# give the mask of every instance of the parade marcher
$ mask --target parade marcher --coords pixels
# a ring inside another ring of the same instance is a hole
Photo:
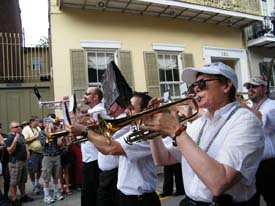
[[[43,157],[42,152],[42,148],[41,144],[39,140],[39,133],[41,129],[38,126],[39,122],[39,118],[36,116],[32,116],[29,122],[29,125],[23,128],[22,133],[24,135],[27,145],[27,147],[30,153],[30,158],[28,161],[28,169],[33,188],[33,192],[36,194],[39,194],[41,189],[42,189],[42,185],[39,182],[41,176],[42,160]]]
[[[84,206],[96,205],[97,193],[99,182],[99,176],[100,170],[98,164],[98,151],[91,141],[87,141],[82,143],[81,142],[82,162],[82,180],[81,201],[81,205]],[[107,116],[103,103],[101,102],[103,97],[102,91],[97,87],[89,87],[86,91],[83,98],[84,99],[84,103],[90,107],[88,111],[90,115],[90,119],[91,123],[96,124],[97,122],[97,114],[101,114],[105,119]]]
[[[20,125],[17,121],[12,121],[10,124],[9,129],[10,127],[10,132],[7,137],[6,143],[7,149],[10,155],[9,161],[10,181],[10,188],[12,204],[15,206],[20,205],[20,202],[28,202],[33,201],[33,199],[26,194],[25,188],[25,184],[27,181],[27,160],[29,157],[29,153],[27,149],[24,137],[21,132],[22,131]],[[21,196],[20,201],[17,198],[17,185],[19,189],[21,194]]]
[[[132,96],[132,91],[117,67],[114,62],[111,62],[105,72],[102,78],[102,87],[104,98],[104,106],[107,112],[108,116],[117,119],[122,118],[126,116],[125,111],[126,106],[129,105],[130,99]],[[117,189],[116,189],[118,169],[118,163],[119,157],[111,155],[106,155],[99,152],[98,157],[98,161],[99,167],[102,171],[99,176],[99,186],[97,196],[97,206],[117,206]],[[112,139],[116,139],[120,137],[130,130],[127,126],[117,131],[112,135]],[[81,131],[80,135],[83,130],[84,126],[77,125],[73,125],[67,128],[73,131],[79,135],[75,130]],[[88,136],[87,131],[85,131],[84,136]]]
[[[181,167],[181,163],[176,163],[176,164],[164,166],[163,171],[164,176],[163,183],[163,190],[161,194],[159,194],[160,197],[164,197],[172,195],[176,196],[183,195],[185,194],[184,189],[182,175]],[[165,137],[163,140],[164,144],[168,146],[172,145],[172,141],[170,137]],[[174,181],[175,183],[176,188],[176,192],[173,195]],[[174,176],[175,177],[175,181],[174,180]]]
[[[117,139],[112,139],[110,144],[108,144],[102,135],[94,132],[91,130],[88,131],[88,138],[93,142],[100,152],[106,155],[114,155],[119,157],[117,190],[118,188],[118,202],[120,206],[158,206],[160,205],[160,201],[155,191],[156,190],[157,176],[156,168],[154,164],[150,148],[149,142],[145,141],[131,144],[126,143],[124,138],[132,132],[129,127],[123,127],[129,131]],[[148,103],[151,98],[147,95],[142,93],[136,93],[131,100],[131,108],[127,109],[127,113],[134,114],[141,112]],[[86,128],[82,126],[82,130]],[[75,127],[71,129],[74,131]],[[78,131],[81,132],[80,127]]]
[[[255,193],[255,175],[263,152],[264,144],[263,133],[259,119],[250,111],[241,107],[239,102],[235,101],[235,97],[238,86],[238,79],[233,69],[221,62],[217,62],[206,65],[201,68],[187,68],[183,70],[182,77],[183,81],[193,84],[199,108],[204,108],[208,110],[200,117],[187,126],[181,125],[176,112],[166,113],[159,112],[146,120],[143,129],[158,132],[162,135],[166,135],[171,137],[177,146],[171,147],[167,149],[160,138],[154,138],[151,142],[151,147],[155,162],[159,165],[163,165],[172,164],[181,161],[186,198],[181,203],[182,206],[188,206],[195,205],[202,206],[211,205],[249,206],[253,205],[251,202]]]
[[[59,191],[58,185],[58,181],[60,177],[61,167],[61,162],[60,158],[61,154],[60,145],[61,147],[62,143],[60,139],[56,139],[52,140],[49,142],[46,137],[47,133],[53,132],[54,126],[53,127],[54,121],[50,118],[47,117],[43,119],[44,130],[41,130],[39,134],[39,139],[41,143],[42,147],[43,156],[42,165],[42,177],[44,181],[44,202],[48,203],[52,203],[56,200],[62,200],[63,198]],[[52,176],[53,180],[53,186],[54,192],[53,196],[50,195],[49,186],[49,184]]]
[[[251,77],[250,81],[245,83],[244,86],[248,91],[248,96],[252,103],[252,108],[257,111],[261,113],[262,126],[264,131],[265,144],[263,156],[256,175],[257,198],[255,198],[256,205],[260,206],[260,196],[261,194],[266,202],[267,206],[271,206],[275,205],[275,198],[273,193],[273,189],[275,184],[275,126],[275,100],[271,100],[267,95],[268,91],[268,84],[264,77],[256,76],[252,78]]]

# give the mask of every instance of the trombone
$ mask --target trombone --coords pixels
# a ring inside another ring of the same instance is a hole
[[[34,93],[36,97],[38,102],[39,108],[41,108],[45,106],[48,108],[46,109],[62,109],[62,103],[70,103],[74,105],[74,107],[79,107],[84,101],[84,99],[77,100],[75,97],[75,95],[71,96],[71,98],[70,99],[53,101],[42,101],[42,98],[36,85],[34,88]]]
[[[192,114],[188,116],[183,115],[179,116],[180,121],[183,122],[193,118],[199,113],[198,105],[195,98],[189,97],[174,102],[163,105],[157,108],[149,109],[139,113],[131,116],[113,120],[111,119],[103,119],[99,113],[98,118],[98,124],[94,125],[87,126],[87,128],[92,130],[98,133],[103,135],[109,145],[111,143],[111,139],[113,134],[125,126],[130,124],[134,124],[138,125],[142,124],[144,118],[146,118],[158,113],[164,112],[170,109],[183,105],[188,105],[191,103],[192,110]],[[128,137],[126,137],[125,141],[130,144],[137,141],[147,140],[160,134],[148,131],[137,130]],[[64,130],[57,133],[52,133],[48,134],[48,139],[54,139],[68,134],[68,131]],[[88,140],[88,138],[81,138],[77,140],[82,142]]]

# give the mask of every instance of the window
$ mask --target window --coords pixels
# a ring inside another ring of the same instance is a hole
[[[179,69],[180,55],[179,53],[167,52],[158,52],[157,57],[158,64],[159,68],[159,72],[160,88],[161,96],[163,96],[164,92],[169,91],[170,94],[172,98],[179,98],[181,97],[180,86],[180,76]]]
[[[34,57],[36,58],[32,58],[32,70],[35,71],[40,71],[41,67],[42,69],[41,58],[39,57]]]
[[[88,82],[89,86],[99,86],[101,81],[101,77],[107,68],[107,66],[110,62],[115,60],[115,51],[109,51],[107,50],[103,51],[97,50],[99,51],[89,51],[87,52],[88,66]]]

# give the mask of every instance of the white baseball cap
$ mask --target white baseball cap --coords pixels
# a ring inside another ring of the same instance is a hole
[[[237,90],[238,86],[238,81],[237,76],[235,72],[232,68],[221,62],[214,62],[216,63],[212,63],[202,66],[204,67],[198,68],[185,68],[182,73],[182,80],[185,82],[190,84],[196,81],[197,74],[200,72],[201,73],[206,74],[221,75],[229,79],[232,83],[236,90]]]
[[[245,87],[249,84],[258,86],[261,85],[266,86],[268,85],[267,81],[265,81],[263,77],[259,76],[254,76],[256,77],[251,78],[249,82],[245,82],[243,86]]]

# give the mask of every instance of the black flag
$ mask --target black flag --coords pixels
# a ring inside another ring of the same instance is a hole
[[[117,102],[122,108],[126,108],[130,103],[130,99],[131,99],[133,95],[133,91],[132,90],[121,73],[119,69],[116,65],[114,61],[111,61],[108,65],[108,66],[102,77],[101,81],[104,99],[104,103],[105,109],[109,109],[114,102]]]

